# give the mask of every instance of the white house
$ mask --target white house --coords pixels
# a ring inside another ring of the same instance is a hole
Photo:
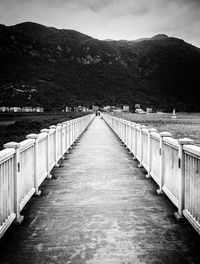
[[[123,105],[123,111],[125,112],[129,112],[130,111],[130,107],[127,105]]]

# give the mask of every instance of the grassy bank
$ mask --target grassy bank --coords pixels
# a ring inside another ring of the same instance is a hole
[[[177,113],[177,117],[176,119],[172,119],[170,114],[145,114],[124,113],[122,114],[116,115],[121,118],[141,124],[145,125],[150,128],[156,128],[159,132],[166,131],[171,132],[173,137],[179,139],[177,138],[182,138],[187,137],[193,139],[196,145],[200,145],[200,113],[195,113],[191,114],[185,113]]]
[[[0,116],[0,149],[4,148],[3,147],[3,144],[12,141],[19,142],[25,139],[26,135],[32,133],[39,133],[41,128],[47,128],[51,125],[53,125],[72,119],[86,115],[83,113],[78,113],[74,112],[68,113],[62,113],[58,112],[59,113],[5,113],[1,113]]]

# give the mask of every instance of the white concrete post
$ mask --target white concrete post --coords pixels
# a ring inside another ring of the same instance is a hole
[[[141,125],[140,124],[136,124],[134,128],[134,143],[135,147],[134,150],[135,151],[134,155],[133,160],[136,160],[137,152],[137,139],[138,141],[137,136],[137,131],[139,127],[139,130]]]
[[[74,145],[75,137],[75,122],[73,119],[72,124],[72,142]]]
[[[143,162],[143,130],[147,128],[145,125],[141,125],[140,130],[140,161],[138,162],[140,162],[138,166],[140,168],[144,167],[143,166],[142,164]]]
[[[129,151],[129,153],[131,153],[130,148],[131,150],[131,143],[130,145],[131,139],[131,122],[128,122],[127,124],[127,128],[128,132],[126,133],[128,133],[127,144]]]
[[[131,122],[130,127],[130,151],[133,155],[134,153],[134,131],[135,123],[133,122]]]
[[[122,139],[123,144],[125,144],[126,136],[126,125],[124,120],[122,121],[123,123],[123,141]]]
[[[69,122],[66,122],[66,139],[65,137],[66,141],[66,145],[67,153],[69,153],[70,142],[69,144],[70,140],[69,126]]]
[[[159,176],[160,180],[159,185],[159,189],[157,189],[157,193],[158,195],[162,195],[163,193],[163,189],[162,191],[164,180],[164,168],[163,151],[163,138],[166,137],[172,137],[172,134],[168,132],[161,132],[160,135],[160,147],[159,151],[160,157],[160,169]]]
[[[156,132],[157,132],[157,129],[151,128],[152,129],[148,129],[148,164],[147,173],[146,177],[147,179],[151,177],[150,172],[151,174],[151,157],[152,159],[151,154],[151,133]]]
[[[64,158],[64,154],[66,153],[66,124],[64,123],[62,123],[62,131],[61,129],[62,133],[62,154]]]
[[[57,131],[56,129],[57,133],[57,150],[58,148],[58,141],[59,143],[58,138],[58,130],[60,130],[60,140],[61,144],[60,147],[61,151],[61,155],[63,155],[63,151],[62,153],[63,149],[63,145],[62,141],[63,133],[62,135],[63,129],[62,131],[63,127],[62,129],[62,123],[58,123],[57,126]],[[57,155],[57,160],[58,158],[58,153]],[[57,167],[57,164],[56,165]]]
[[[178,212],[175,212],[175,216],[177,220],[179,220],[183,218],[183,213],[185,201],[185,163],[183,147],[185,145],[191,145],[195,142],[194,141],[188,138],[178,139],[179,147],[179,156],[178,165],[179,169],[178,180],[179,191],[178,198]]]
[[[36,196],[40,196],[41,195],[41,191],[39,191],[38,178],[38,161],[39,157],[37,156],[39,156],[38,149],[38,136],[40,135],[36,134],[30,134],[25,137],[28,139],[34,139],[35,143],[34,141],[34,180],[35,194]]]
[[[76,120],[75,123],[75,141],[77,141],[78,135],[78,125],[79,121]]]
[[[116,129],[117,135],[119,138],[119,126],[117,118],[116,120]]]
[[[118,121],[120,122],[120,138],[122,142],[123,140],[123,133],[124,132],[123,128],[124,130],[123,125],[123,121],[122,120]]]
[[[49,138],[49,134],[50,130],[48,129],[44,129],[40,130],[41,133],[45,133],[47,135],[46,144],[46,166],[47,178],[50,179],[52,178],[52,175],[50,173],[50,147]]]
[[[125,141],[124,142],[127,149],[128,147],[128,121],[124,121],[125,127]]]
[[[19,155],[20,147],[20,143],[13,142],[9,142],[9,143],[4,144],[4,148],[13,148],[15,149],[14,162],[14,212],[16,215],[15,223],[17,224],[21,224],[24,219],[24,216],[20,215],[20,203],[19,198],[20,180],[20,170],[21,172],[20,163],[20,153]]]
[[[72,124],[73,131],[72,136],[73,134],[72,142],[73,140],[73,146],[75,143],[75,127],[76,121],[74,119],[72,123],[73,125]]]
[[[51,125],[49,128],[53,130],[54,130],[54,156],[55,166],[58,167],[59,167],[58,161],[57,158],[57,126],[55,125]]]
[[[72,123],[70,120],[69,125],[69,148],[72,149],[72,145],[73,141],[72,138],[73,140],[73,134],[72,136],[73,131],[72,127]]]
[[[126,121],[126,144],[128,150],[129,148],[129,121]]]

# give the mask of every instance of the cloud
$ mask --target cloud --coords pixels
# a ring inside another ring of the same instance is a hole
[[[200,46],[199,32],[200,24],[200,1],[198,0],[136,0],[48,0],[0,0],[0,22],[9,25],[19,23],[25,21],[34,21],[42,24],[59,28],[71,28],[100,39],[112,38],[117,39],[134,39],[142,37],[151,36],[159,33],[163,33],[184,39],[189,42]]]

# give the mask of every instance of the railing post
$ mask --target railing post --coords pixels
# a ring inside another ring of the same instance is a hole
[[[62,153],[62,158],[64,159],[65,158],[64,155],[66,152],[66,124],[64,123],[62,123],[62,128],[61,131],[62,137],[61,141],[62,139],[61,147],[62,145],[62,151],[61,149]]]
[[[123,121],[121,120],[119,120],[120,126],[120,140],[123,141]]]
[[[147,179],[151,177],[150,172],[151,174],[151,157],[152,159],[151,154],[151,133],[156,132],[157,132],[157,129],[151,128],[152,129],[148,129],[148,164],[147,173],[146,177]]]
[[[134,143],[135,147],[134,150],[135,151],[134,155],[133,160],[136,160],[137,152],[137,130],[139,127],[139,130],[141,125],[139,124],[135,124],[134,129]]]
[[[34,139],[35,143],[34,141],[34,180],[35,194],[36,196],[40,196],[41,195],[41,191],[39,191],[38,178],[38,136],[40,135],[36,134],[30,134],[25,137],[28,139]]]
[[[128,121],[125,120],[124,122],[125,126],[125,146],[128,150]]]
[[[140,162],[138,166],[140,168],[144,167],[143,166],[142,164],[143,160],[143,129],[144,129],[148,128],[144,125],[143,124],[140,128],[140,161],[138,162]]]
[[[55,166],[58,167],[59,167],[58,161],[57,158],[57,126],[55,125],[53,125],[49,127],[50,129],[54,130],[54,156]]]
[[[69,121],[69,149],[72,149],[72,123],[73,122]]]
[[[72,138],[71,136],[72,143],[71,144],[73,147],[74,141],[74,122],[72,119],[71,124],[71,134]]]
[[[50,179],[52,178],[52,175],[50,173],[50,150],[49,135],[49,131],[51,130],[47,129],[43,129],[39,131],[42,133],[45,133],[47,135],[46,144],[46,166],[47,178]]]
[[[65,152],[69,153],[70,143],[70,133],[69,128],[70,130],[69,126],[69,122],[66,122],[66,133],[65,137],[66,143],[66,147],[67,151]]]
[[[132,154],[134,153],[133,148],[134,150],[134,145],[133,147],[134,143],[134,129],[135,123],[133,122],[131,122],[130,127],[130,150]]]
[[[188,138],[184,138],[182,139],[178,139],[179,147],[179,153],[178,166],[179,170],[178,179],[179,190],[178,199],[178,212],[175,212],[175,216],[177,220],[181,220],[183,217],[183,213],[185,201],[185,162],[183,146],[186,145],[191,145],[195,142],[194,141]]]
[[[4,144],[4,148],[13,148],[15,149],[14,162],[14,212],[16,215],[15,223],[17,224],[21,224],[24,219],[24,216],[20,215],[20,208],[19,193],[20,185],[19,187],[20,182],[19,177],[20,179],[20,169],[21,171],[20,164],[20,156],[19,152],[20,148],[20,143],[13,142],[9,142],[9,143]]]
[[[163,193],[163,189],[162,191],[164,180],[164,167],[163,150],[163,138],[166,137],[172,137],[172,134],[168,132],[161,132],[160,135],[160,146],[159,150],[160,158],[160,166],[159,179],[160,177],[159,189],[157,189],[157,193],[158,195],[162,195]]]
[[[125,122],[127,121],[124,120],[122,121],[123,125],[123,137],[122,141],[125,146],[126,136],[126,126]]]
[[[73,120],[72,123],[72,142],[74,146],[75,143],[75,120]]]
[[[127,128],[128,132],[127,145],[127,146],[129,150],[129,153],[131,153],[131,149],[130,151],[131,147],[131,143],[130,145],[131,141],[131,122],[128,122],[127,125],[128,130]]]
[[[62,153],[63,148],[63,144],[62,139],[63,135],[62,133],[63,129],[62,125],[63,127],[62,123],[58,123],[57,126],[56,133],[57,131],[57,138],[56,136],[57,142],[57,149],[56,154],[57,152],[56,156],[57,154],[57,160],[59,156],[58,153],[58,142],[59,144],[58,135],[59,135],[58,131],[60,130],[60,144],[59,149],[60,147],[61,154],[61,156],[62,154],[61,159],[65,158],[63,156],[63,151]],[[56,163],[56,167],[59,167],[58,163],[59,159]]]
[[[78,132],[77,134],[78,126],[78,122],[76,119],[74,122],[74,131],[75,129],[74,134],[74,138],[75,144],[77,142]]]

